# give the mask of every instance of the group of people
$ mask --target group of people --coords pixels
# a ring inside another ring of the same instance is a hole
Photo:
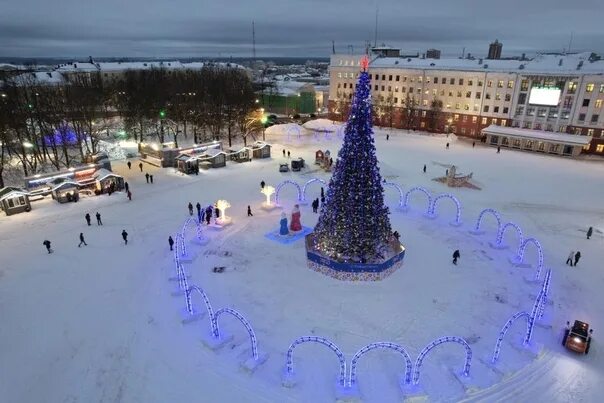
[[[287,150],[287,153],[285,149],[282,150],[284,159],[287,155],[287,158],[290,158],[291,156],[291,154],[289,150]]]
[[[198,201],[195,206],[197,213],[197,220],[200,225],[205,221],[207,225],[209,225],[213,214],[214,213],[217,220],[220,216],[220,210],[213,205],[209,205],[204,209]],[[188,204],[188,211],[191,217],[194,213],[194,206],[190,201]],[[252,212],[248,205],[248,213]]]
[[[581,252],[579,251],[571,251],[568,256],[566,262],[566,264],[572,266],[570,267],[577,266],[577,265],[581,257]],[[589,240],[593,234],[593,227],[590,226],[586,232],[586,236],[587,240]]]
[[[83,247],[81,245],[88,246],[84,236],[83,232],[80,232],[79,237],[79,242],[78,247]],[[51,247],[51,241],[45,240],[42,244],[45,246],[48,253],[53,253],[53,249]],[[95,215],[97,226],[103,226],[102,218],[100,213],[97,211]],[[124,228],[121,234],[123,240],[125,245],[129,244],[128,243],[128,234]],[[87,224],[87,226],[91,226],[91,217],[90,213],[86,213],[84,217]]]

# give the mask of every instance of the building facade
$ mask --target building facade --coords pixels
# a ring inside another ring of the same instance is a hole
[[[487,59],[499,59],[501,58],[502,48],[502,43],[501,43],[497,40],[494,41],[496,42],[492,42],[489,46],[488,54]]]
[[[584,152],[604,154],[604,62],[587,53],[566,55],[541,55],[531,60],[503,60],[431,59],[372,56],[369,68],[376,125],[439,132],[448,132],[467,137],[482,138],[481,130],[490,125],[505,126],[587,136],[593,138],[584,148]],[[330,69],[329,113],[332,120],[345,120],[358,76],[360,55],[332,55]]]

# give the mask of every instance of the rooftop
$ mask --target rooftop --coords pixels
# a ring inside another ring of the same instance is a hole
[[[558,133],[546,131],[507,127],[491,125],[482,130],[483,133],[487,133],[497,135],[516,137],[531,139],[542,140],[567,144],[586,145],[590,143],[593,137],[588,136],[582,136],[563,133]]]

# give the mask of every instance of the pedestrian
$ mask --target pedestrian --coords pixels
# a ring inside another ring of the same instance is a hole
[[[49,254],[53,252],[51,248],[51,242],[47,240],[46,239],[43,243],[43,244],[46,248]]]
[[[150,183],[153,184],[153,176],[151,173],[150,178]]]
[[[124,185],[125,190],[128,191],[129,191],[129,186],[128,182],[125,182]]]
[[[196,208],[198,215],[200,214],[201,206],[199,202],[196,203]]]
[[[97,224],[98,226],[102,226],[103,224],[101,218],[101,216],[99,212],[96,213]]]
[[[191,217],[193,214],[193,206],[191,202],[189,202],[188,207],[189,213]]]
[[[499,145],[497,148],[497,153],[500,153],[500,149],[501,149]]]
[[[199,173],[199,166],[197,165],[195,165],[194,170],[195,173],[198,177]]]
[[[200,224],[202,223],[202,215],[201,211],[198,210],[197,215],[199,225]]]
[[[330,168],[333,164],[333,158],[330,157],[329,167],[330,165]]]
[[[426,168],[427,170],[425,163],[423,166],[423,173],[426,173]]]
[[[127,196],[130,202],[132,199],[132,193],[128,190],[127,192]]]
[[[572,249],[567,259],[566,264],[571,266],[572,268],[573,264],[573,260],[575,253]]]
[[[139,168],[141,173],[143,172],[143,165],[141,161],[139,164]]]
[[[208,206],[205,211],[205,217],[207,226],[208,224],[209,226],[210,222],[212,215],[212,210],[211,206]]]
[[[127,240],[128,234],[124,229],[121,234],[123,239],[125,243],[126,246],[128,243],[128,238]]]
[[[581,255],[580,251],[578,251],[575,253],[574,260],[574,266],[577,266],[578,262],[581,257]]]
[[[265,185],[265,183],[263,179],[260,183],[261,189],[264,189]]]
[[[131,162],[129,161],[128,160],[127,165],[129,169],[130,171],[131,169]]]
[[[387,134],[386,139],[388,142],[389,138],[389,134]]]
[[[80,244],[79,242],[78,247],[82,247],[81,246],[83,243],[86,247],[87,246],[87,242],[86,244],[83,233],[80,233],[79,238],[80,240]]]
[[[472,146],[474,149],[475,145],[475,141],[472,142]]]
[[[324,205],[325,203],[325,198],[323,194],[321,197],[321,205]]]
[[[220,210],[216,207],[214,210],[215,216],[217,220],[220,216]]]
[[[173,251],[174,240],[173,239],[170,235],[169,237],[168,242],[169,243],[170,251]]]
[[[593,231],[593,227],[590,226],[587,231],[587,239],[589,240],[592,235]]]
[[[247,208],[247,213],[248,217],[253,216],[251,209],[251,207],[249,204]]]
[[[287,150],[283,149],[283,157],[287,156],[286,155],[286,151]]]
[[[453,264],[456,265],[457,265],[457,261],[460,257],[460,253],[459,250],[455,250],[453,254]]]
[[[320,193],[321,197],[324,197],[324,189],[322,186],[320,189]]]
[[[198,215],[199,221],[200,226],[203,222],[205,218],[204,215],[205,217],[205,209],[201,209],[199,216]]]
[[[287,153],[287,157],[289,160],[290,156],[290,152],[288,149]]]
[[[449,149],[449,143],[446,143],[446,149]]]
[[[89,213],[86,213],[85,218],[88,226],[92,225],[91,224],[91,217]]]
[[[150,177],[149,173],[145,173],[146,183],[149,183],[149,179]]]
[[[448,177],[449,170],[447,168],[446,171],[446,176]]]

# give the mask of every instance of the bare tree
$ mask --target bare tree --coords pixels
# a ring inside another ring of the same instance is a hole
[[[417,107],[418,103],[413,96],[408,94],[403,101],[403,118],[405,123],[405,127],[408,131],[413,128],[415,128],[416,122],[416,115]]]
[[[439,98],[434,98],[431,102],[429,111],[428,116],[428,127],[430,131],[436,131],[440,117],[441,112],[442,110],[443,104],[442,100],[438,99]]]

